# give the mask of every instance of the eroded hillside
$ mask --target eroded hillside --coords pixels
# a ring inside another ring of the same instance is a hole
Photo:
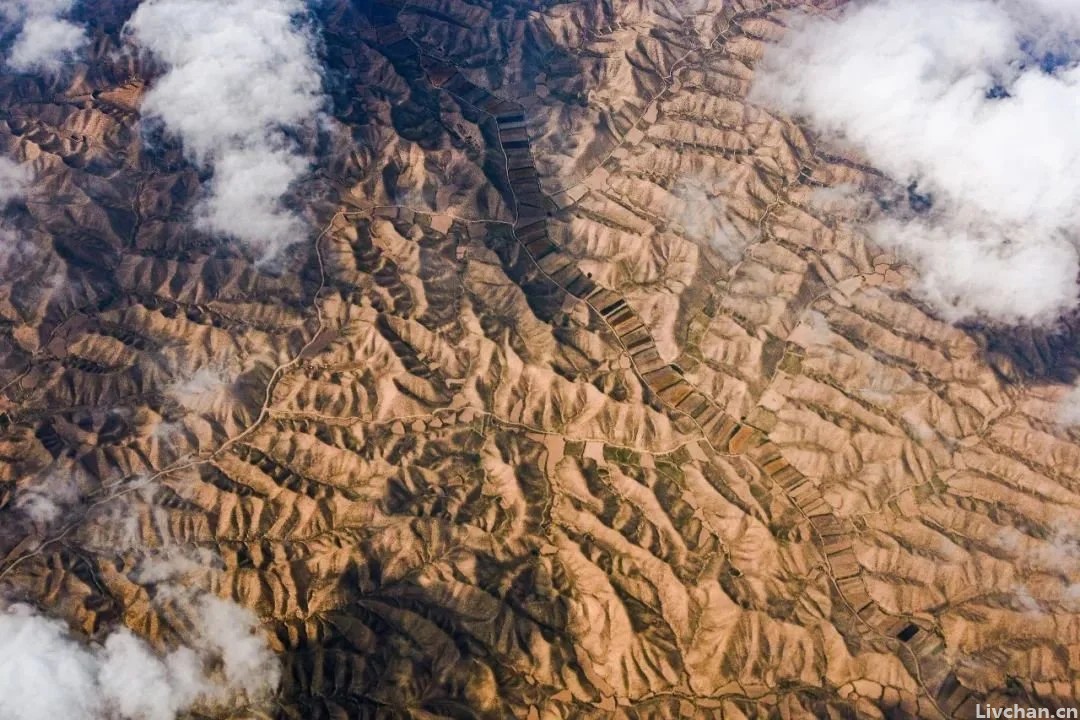
[[[190,632],[190,604],[167,587],[196,586],[256,610],[285,669],[277,702],[237,708],[233,718],[483,718],[971,717],[975,701],[1073,704],[1080,693],[1080,582],[1074,518],[1080,510],[1080,444],[1050,419],[1063,386],[1023,373],[1023,344],[1008,356],[983,333],[938,322],[905,291],[915,271],[869,245],[858,227],[866,208],[835,188],[882,183],[870,167],[830,154],[794,124],[746,101],[755,61],[783,28],[783,3],[482,3],[424,1],[406,5],[335,2],[321,8],[331,119],[297,141],[319,158],[314,174],[291,193],[312,231],[273,266],[195,229],[190,218],[203,179],[172,142],[146,143],[138,125],[140,96],[159,70],[136,55],[117,53],[124,7],[100,17],[93,53],[70,77],[0,77],[0,146],[37,176],[25,199],[9,206],[1,335],[0,581],[5,594],[34,602],[94,638],[122,623],[165,649]]]

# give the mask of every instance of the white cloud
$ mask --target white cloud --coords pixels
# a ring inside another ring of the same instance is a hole
[[[1057,598],[1047,598],[1059,602],[1070,612],[1080,611],[1080,559],[1080,528],[1073,519],[1066,513],[1043,518],[1049,524],[1049,533],[1041,538],[1030,537],[1010,527],[1001,528],[998,539],[1001,546],[1017,557],[1021,578],[1031,572],[1060,575],[1064,581]],[[1015,591],[1024,605],[1034,605],[1029,611],[1036,612],[1041,610],[1025,582],[1021,581]]]
[[[277,687],[281,673],[263,638],[256,633],[257,621],[249,611],[216,597],[204,596],[199,603],[199,635],[190,647],[181,647],[162,656],[125,628],[110,634],[101,646],[77,642],[62,622],[41,616],[27,606],[17,605],[0,612],[0,718],[14,720],[168,720],[196,705],[221,706],[243,694],[250,700],[260,700]],[[219,664],[220,670],[208,671]]]
[[[58,717],[67,717],[73,720],[85,720],[99,715],[102,711],[100,690],[97,685],[96,670],[100,662],[92,653],[71,641],[61,623],[40,617],[24,606],[17,606],[0,615],[0,717],[25,720],[47,720]]]
[[[23,166],[5,157],[0,156],[0,209],[4,208],[7,204],[24,196],[29,180],[29,176]]]
[[[21,72],[36,71],[56,72],[67,62],[72,60],[89,40],[83,27],[62,18],[73,8],[74,0],[0,0],[0,14],[8,21],[19,25],[19,29],[7,60],[9,67]]]
[[[232,383],[222,368],[202,367],[187,377],[178,379],[167,387],[166,393],[169,397],[190,410],[199,413],[210,413],[230,400]]]
[[[38,279],[34,283],[0,282],[0,318],[10,321],[30,316],[34,313],[43,311],[46,305],[62,285],[63,278],[55,258],[38,243],[33,235],[0,226],[0,281],[33,275]],[[25,198],[30,188],[32,174],[23,166],[0,155],[0,213],[13,202]]]
[[[132,575],[132,579],[141,584],[167,584],[171,586],[191,585],[187,578],[221,570],[222,561],[212,550],[199,547],[165,545],[153,550],[146,550],[138,568]]]
[[[952,321],[981,316],[1009,323],[1051,322],[1073,305],[1080,291],[1077,284],[1078,256],[1074,245],[1058,234],[1039,236],[1020,228],[1004,236],[998,228],[978,223],[966,226],[947,220],[940,222],[884,220],[873,225],[874,237],[883,245],[894,248],[919,269],[918,292],[946,319]]]
[[[1075,384],[1058,402],[1058,422],[1067,426],[1080,427],[1080,384]]]
[[[180,138],[192,159],[214,169],[214,178],[199,217],[206,230],[240,239],[268,256],[305,237],[307,231],[301,219],[282,206],[282,197],[308,170],[310,160],[300,155],[282,130],[304,126],[317,118],[323,103],[319,65],[315,55],[313,30],[301,20],[306,6],[299,0],[144,0],[128,22],[129,35],[168,69],[153,85],[142,104],[143,115],[161,120],[167,131]]]
[[[201,599],[200,628],[204,646],[221,659],[225,682],[223,688],[243,691],[248,697],[255,698],[278,686],[280,671],[276,658],[268,651],[264,637],[255,632],[256,618],[248,609],[208,594]]]
[[[1052,51],[1064,59],[1080,34],[1080,5],[1062,0],[950,0],[880,0],[853,4],[836,17],[800,17],[782,41],[768,50],[760,66],[751,98],[802,118],[826,138],[856,147],[873,164],[903,185],[917,179],[920,192],[933,195],[932,211],[914,220],[894,219],[872,227],[875,239],[912,262],[924,275],[918,290],[950,320],[978,317],[1004,322],[1050,323],[1077,303],[1080,260],[1075,249],[1080,231],[1080,173],[1074,171],[1080,161],[1080,68],[1067,62],[1050,73],[1039,66],[1043,53]],[[1007,97],[987,97],[994,88]]]
[[[97,680],[103,705],[118,712],[121,717],[143,720],[171,720],[177,713],[190,707],[202,693],[204,683],[198,655],[189,648],[180,648],[162,659],[153,655],[146,643],[127,631],[119,630],[106,639],[97,671]]]
[[[732,220],[725,195],[731,191],[726,182],[710,182],[706,179],[687,176],[679,178],[671,192],[682,204],[682,210],[675,217],[689,238],[698,242],[708,243],[723,257],[730,262],[736,262],[753,238],[747,238]]]
[[[30,482],[16,492],[13,507],[38,526],[48,527],[59,521],[66,511],[78,503],[81,497],[77,479],[71,474],[50,470],[43,474],[30,478]]]

